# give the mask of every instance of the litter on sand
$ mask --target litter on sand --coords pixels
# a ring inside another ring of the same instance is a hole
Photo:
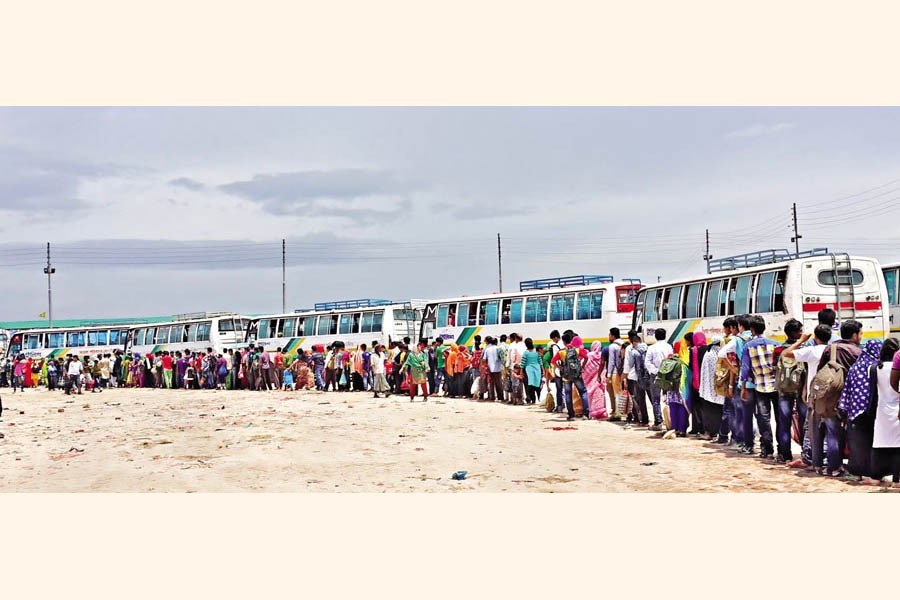
[[[465,480],[467,475],[467,471],[463,470],[455,472],[452,476],[452,480]]]
[[[555,426],[553,427],[549,427],[545,429],[551,429],[555,431],[574,430],[578,430],[578,428],[576,427],[567,426],[563,427],[559,426]]]

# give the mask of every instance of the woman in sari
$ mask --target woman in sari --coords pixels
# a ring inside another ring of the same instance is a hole
[[[488,381],[489,377],[489,370],[487,366],[487,361],[483,359],[483,350],[480,339],[475,342],[476,344],[472,359],[472,367],[475,372],[474,374],[477,380],[477,386],[475,396],[475,400],[482,400],[487,392]]]
[[[601,368],[605,363],[603,356],[603,348],[601,342],[595,340],[591,345],[586,361],[583,368],[583,379],[590,399],[591,413],[591,418],[607,419],[608,415],[606,404],[606,394],[600,377],[602,372],[606,370]]]
[[[311,389],[310,382],[310,378],[311,372],[309,366],[309,360],[304,350],[300,350],[294,364],[295,383],[296,389],[302,390]]]
[[[466,390],[466,375],[471,366],[471,355],[467,346],[459,346],[456,361],[454,377],[456,381],[457,392],[460,397],[471,397],[471,388]]]
[[[409,372],[410,382],[409,387],[410,401],[412,403],[420,385],[424,398],[427,403],[428,397],[427,375],[429,368],[428,354],[424,350],[424,344],[420,342],[416,348],[408,352],[403,367]]]
[[[669,408],[670,417],[672,428],[676,433],[676,437],[686,437],[687,433],[689,411],[685,400],[686,388],[689,389],[691,384],[688,369],[689,353],[687,345],[684,341],[680,340],[674,344],[674,354],[680,359],[682,372],[680,390],[665,391],[665,401]]]
[[[708,410],[704,406],[705,402],[699,394],[701,371],[702,364],[707,350],[706,344],[707,342],[705,334],[701,331],[695,331],[690,339],[689,358],[690,383],[689,410],[691,414],[691,433],[704,438],[703,411]]]
[[[534,348],[533,340],[527,337],[524,341],[527,350],[522,354],[521,367],[525,374],[526,394],[526,402],[529,404],[535,404],[540,392],[543,373],[542,362],[542,358]]]
[[[452,398],[458,397],[455,373],[456,373],[456,364],[459,351],[459,347],[455,344],[451,344],[451,347],[446,359],[446,364],[448,396]]]
[[[379,344],[375,346],[370,362],[374,378],[374,397],[379,399],[379,394],[383,394],[386,397],[390,396],[391,387],[386,378],[386,362],[387,358],[385,353],[383,345]]]

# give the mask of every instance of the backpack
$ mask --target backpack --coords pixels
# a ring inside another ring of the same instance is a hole
[[[836,408],[844,385],[845,375],[843,367],[836,360],[837,347],[832,343],[830,351],[830,360],[817,373],[810,384],[807,401],[809,406],[814,410],[814,414],[822,418],[828,418],[836,416]]]
[[[582,365],[580,357],[580,353],[576,347],[572,347],[567,349],[563,367],[563,376],[568,381],[573,381],[579,379],[582,374]]]
[[[735,367],[727,357],[721,357],[717,359],[714,375],[714,383],[715,393],[720,396],[726,397],[732,397],[734,378],[737,373]]]
[[[653,377],[646,368],[645,362],[647,347],[637,347],[633,350],[636,354],[634,361],[634,370],[635,370],[638,383],[643,388],[648,389],[653,381]]]
[[[676,391],[680,388],[682,371],[682,364],[680,359],[676,356],[672,355],[663,360],[655,380],[655,384],[661,391]]]
[[[798,362],[794,358],[786,357],[782,351],[776,367],[776,389],[780,395],[794,395],[799,394],[805,381],[806,369],[805,363]]]

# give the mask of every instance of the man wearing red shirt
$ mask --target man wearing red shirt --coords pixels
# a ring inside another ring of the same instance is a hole
[[[168,390],[172,388],[173,366],[173,360],[168,351],[163,351],[161,359],[162,363],[165,386]]]
[[[278,347],[274,356],[274,360],[276,384],[276,389],[281,389],[283,384],[284,362],[284,356],[282,352],[282,348]]]

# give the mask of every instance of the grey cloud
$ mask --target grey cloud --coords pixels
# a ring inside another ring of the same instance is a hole
[[[770,125],[757,124],[727,133],[724,137],[729,138],[746,138],[777,134],[794,128],[796,124],[783,122]]]
[[[205,189],[205,185],[201,182],[185,177],[181,177],[168,181],[169,185],[180,187],[193,191],[199,191]]]
[[[260,205],[264,210],[276,214],[297,214],[322,206],[322,201],[351,201],[363,198],[381,197],[402,199],[417,187],[415,183],[404,179],[393,172],[367,169],[337,169],[333,170],[305,171],[255,175],[252,179],[232,182],[218,186],[220,190],[226,193],[244,198]]]

